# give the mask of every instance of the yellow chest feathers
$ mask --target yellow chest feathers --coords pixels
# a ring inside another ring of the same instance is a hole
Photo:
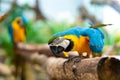
[[[20,42],[24,42],[26,40],[25,29],[25,28],[21,26],[16,23],[12,23],[13,31],[13,39],[15,43]]]
[[[66,35],[68,36],[64,36],[64,38],[72,40],[74,44],[73,49],[70,51],[78,51],[79,54],[82,54],[83,52],[87,52],[88,56],[89,54],[90,56],[91,52],[89,44],[89,38],[85,36],[80,36],[80,38],[76,37],[78,36],[70,35]]]

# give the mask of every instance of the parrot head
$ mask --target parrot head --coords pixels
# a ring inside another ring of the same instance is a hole
[[[63,38],[64,37],[58,37],[54,39],[49,41],[48,46],[49,44],[50,49],[55,56],[58,57],[60,54],[61,53],[64,51],[68,52],[69,51],[71,50],[73,46],[73,42],[71,40]]]
[[[21,17],[17,17],[13,22],[13,23],[21,26],[21,27],[25,27],[24,23]]]

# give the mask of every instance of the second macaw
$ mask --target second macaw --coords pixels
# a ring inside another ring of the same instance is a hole
[[[16,45],[21,42],[25,42],[26,40],[26,28],[25,24],[27,23],[25,17],[21,16],[20,17],[16,17],[8,27],[8,31],[12,41],[13,45],[14,49],[13,47],[14,53],[13,61],[14,60],[13,62],[15,66],[15,75],[14,73],[15,78],[18,78],[18,75],[21,75],[21,79],[22,77],[24,80],[25,76],[23,76],[23,75],[25,71],[24,68],[23,68],[26,62],[24,58],[19,55],[19,52],[21,51],[18,50]],[[19,72],[21,69],[21,73]]]
[[[26,28],[24,24],[26,23],[26,21],[24,17],[17,17],[17,19],[16,17],[14,21],[13,19],[13,21],[9,27],[8,28],[9,33],[12,41],[14,43],[25,42],[26,38]]]
[[[87,53],[86,57],[90,57],[91,54],[93,57],[97,56],[101,56],[101,53],[103,49],[104,45],[104,35],[100,29],[96,28],[85,28],[78,26],[79,27],[75,27],[62,32],[59,32],[53,35],[49,41],[48,43],[52,52],[55,56],[59,56],[61,52],[62,53],[63,52],[66,57],[69,57],[69,54],[65,52],[76,51],[79,53],[79,56],[83,56],[81,55],[85,52]]]

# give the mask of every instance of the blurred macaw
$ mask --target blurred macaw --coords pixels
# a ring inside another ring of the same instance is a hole
[[[20,67],[22,71],[21,73],[21,77],[24,78],[23,73],[24,75],[23,69],[24,71],[23,65],[25,65],[26,60],[25,62],[24,58],[22,58],[19,54],[18,55],[19,51],[16,47],[16,44],[20,42],[25,42],[26,40],[26,26],[25,25],[27,22],[26,18],[23,16],[19,16],[21,17],[16,17],[8,27],[8,31],[10,35],[11,39],[13,43],[14,56],[13,59],[14,57],[13,61],[14,59],[13,63],[15,64],[15,69],[16,67],[15,71],[16,69],[14,76],[15,74],[16,79],[19,73],[20,75],[19,71]]]
[[[61,52],[62,53],[63,52],[65,56],[65,57],[69,57],[69,54],[66,52],[73,51],[77,51],[79,54],[79,56],[82,56],[85,51],[87,53],[86,57],[90,57],[90,55],[97,56],[101,56],[101,53],[103,49],[104,45],[104,35],[100,29],[99,29],[95,26],[93,26],[89,28],[85,28],[78,26],[79,27],[75,27],[62,32],[59,32],[53,35],[49,41],[48,43],[52,52],[55,56],[59,56]],[[107,24],[105,25],[100,25],[102,24],[98,25],[98,27],[107,26]]]
[[[8,28],[9,33],[12,41],[13,43],[24,42],[25,42],[26,38],[26,28],[24,24],[26,23],[26,21],[24,17],[23,16],[21,17],[14,18],[16,19],[14,20],[13,21],[9,27]]]

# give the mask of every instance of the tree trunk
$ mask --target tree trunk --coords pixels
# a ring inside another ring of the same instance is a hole
[[[36,20],[41,19],[42,20],[46,20],[45,16],[43,15],[41,9],[39,7],[40,4],[39,3],[40,0],[36,0],[36,4],[34,9],[36,13]]]

